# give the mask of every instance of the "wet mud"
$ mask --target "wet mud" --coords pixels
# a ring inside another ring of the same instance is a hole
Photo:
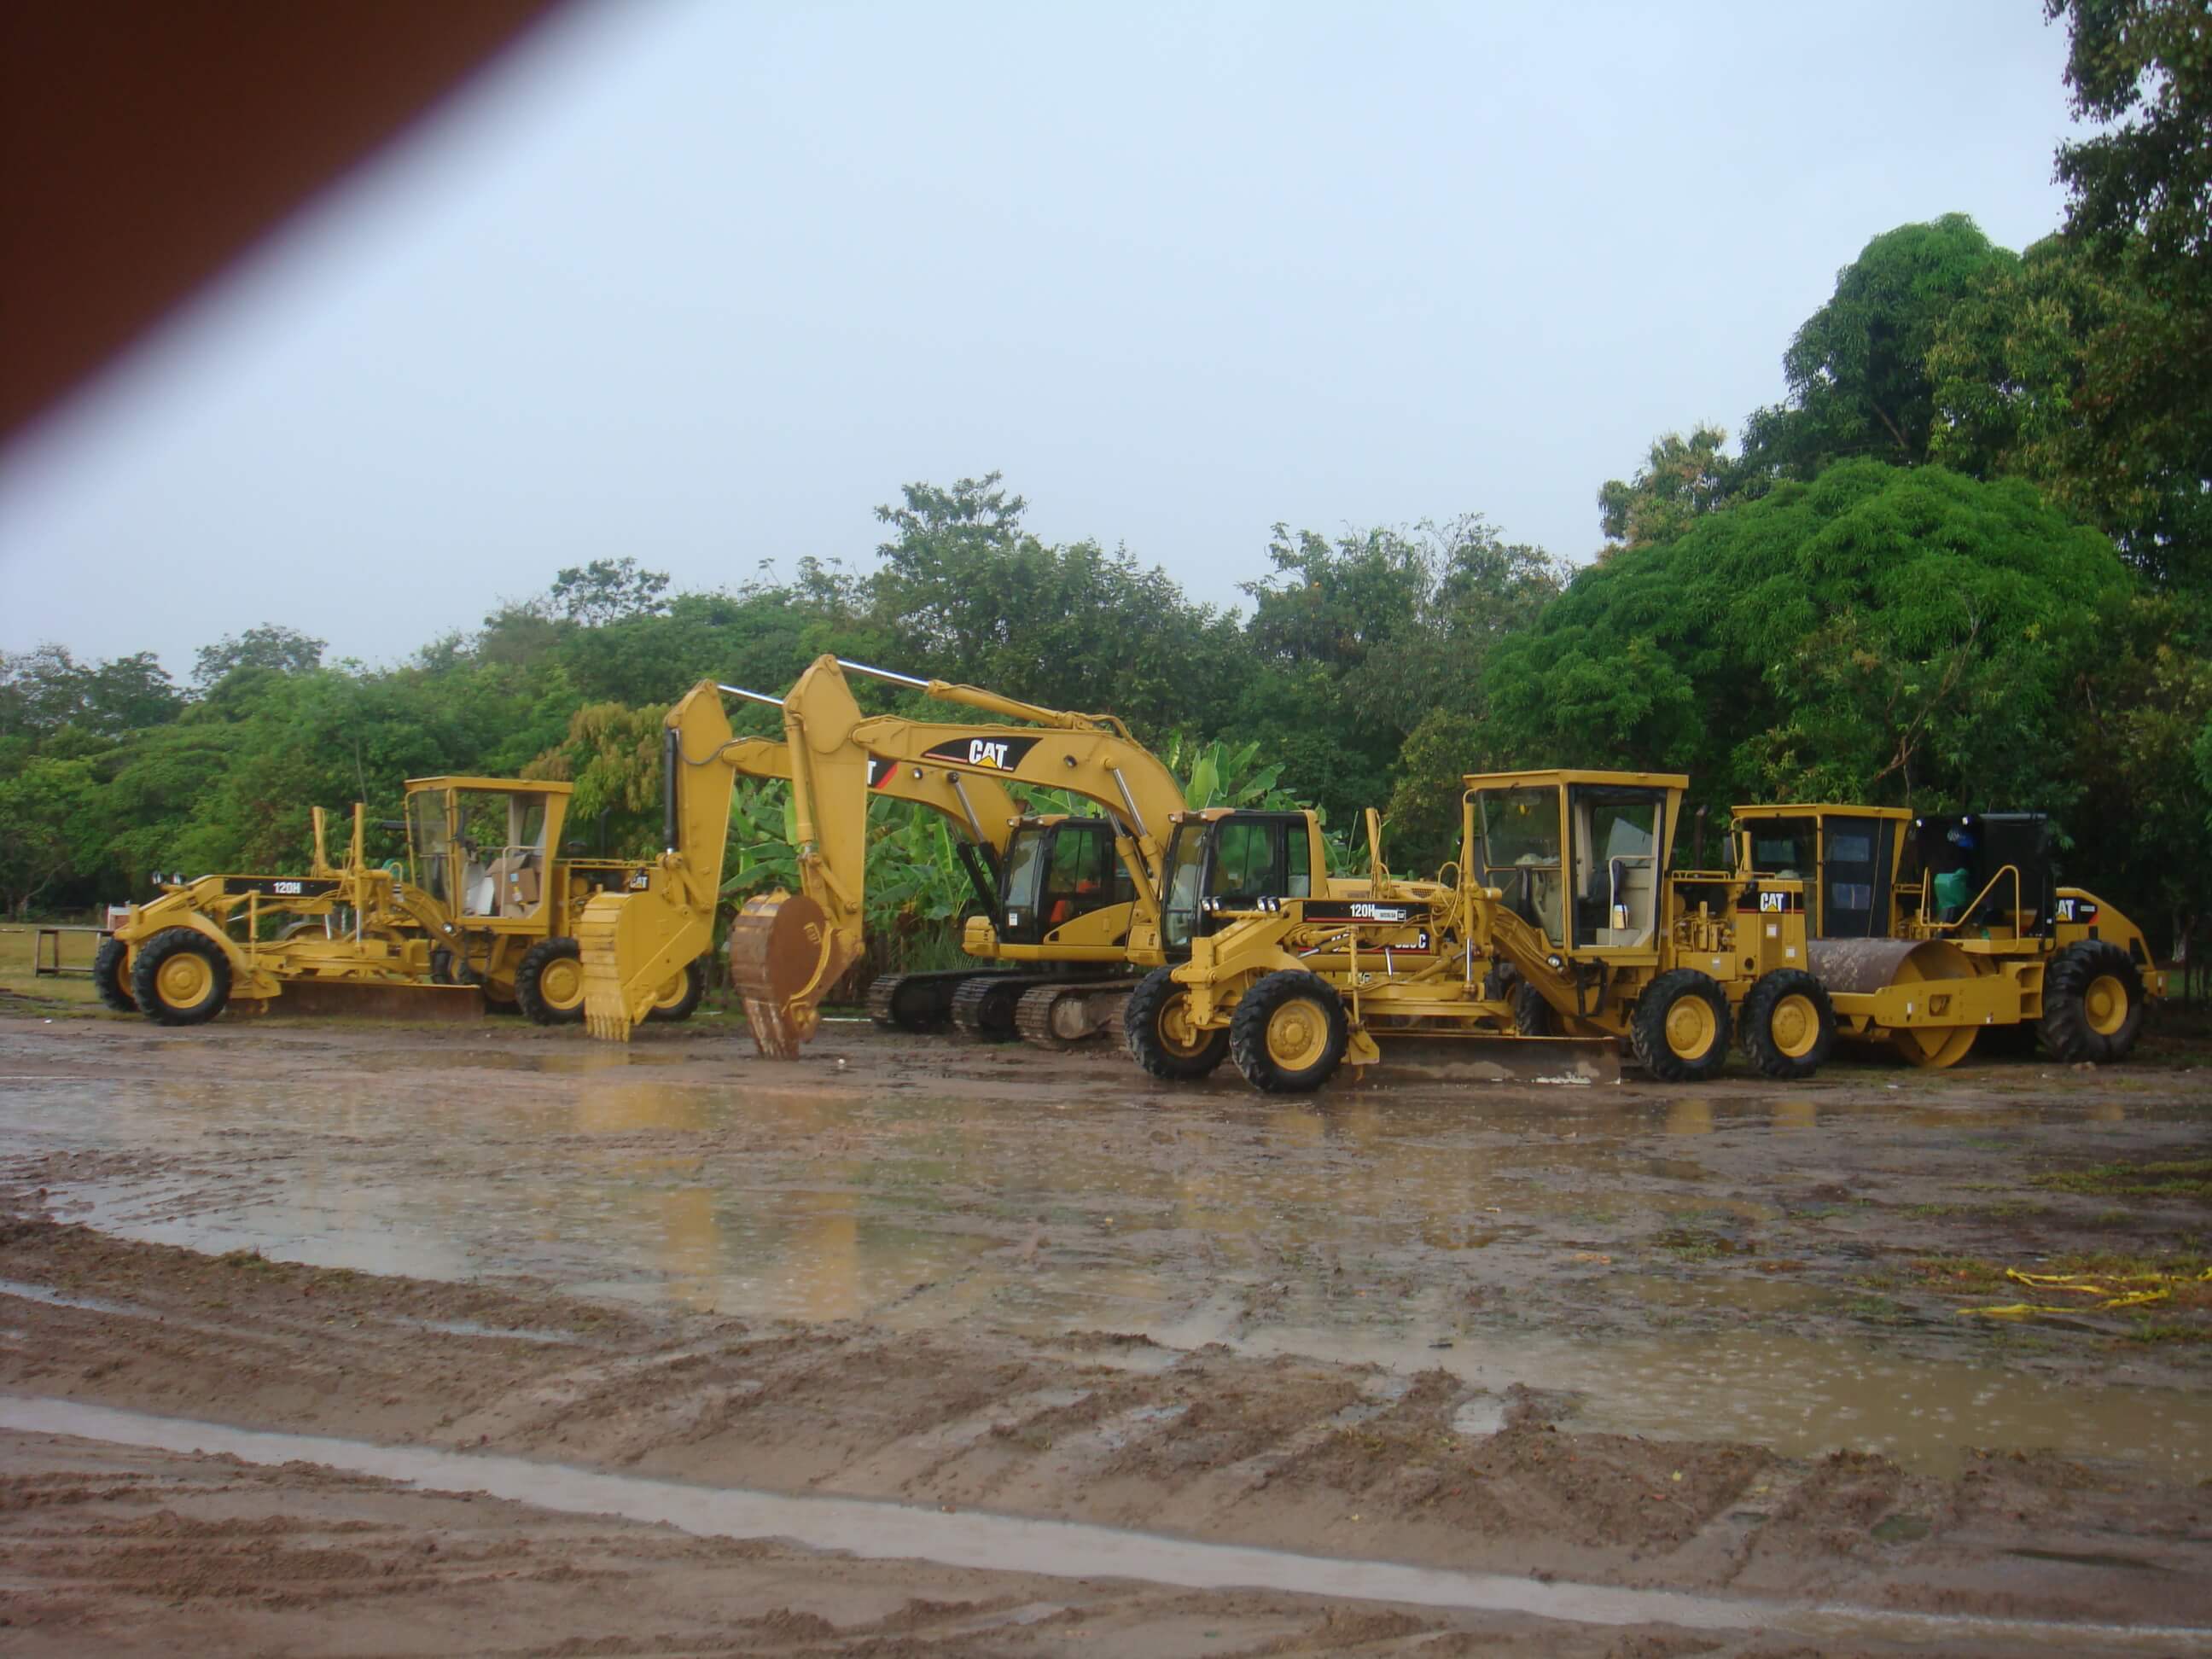
[[[1753,1651],[1783,1635],[1831,1650],[2018,1650],[2022,1644],[2130,1643],[2212,1623],[2203,1500],[2212,1466],[2207,1296],[2185,1281],[2203,1244],[2210,1073],[2179,1061],[2084,1074],[2019,1063],[1939,1074],[1840,1066],[1811,1085],[1460,1087],[1381,1081],[1285,1105],[1225,1079],[1192,1090],[1149,1083],[1115,1056],[965,1048],[837,1025],[795,1066],[758,1062],[728,1021],[647,1033],[624,1050],[500,1023],[464,1030],[267,1023],[169,1033],[125,1021],[0,1021],[0,1185],[12,1215],[0,1254],[0,1387],[21,1398],[669,1481],[1101,1527],[1350,1562],[1708,1598],[1729,1615],[1633,1616],[1664,1651]],[[1559,1651],[1611,1651],[1590,1607],[1461,1597],[1362,1651],[1534,1632]],[[1054,1609],[1152,1608],[1134,1650],[1174,1651],[1188,1636],[1161,1586],[1093,1603],[1047,1560],[1004,1566]],[[1267,1609],[1250,1651],[1341,1651],[1288,1588],[1181,1582],[1182,1589]],[[2117,1310],[2004,1280],[2004,1268],[2164,1272],[2162,1300]],[[204,1456],[164,1441],[129,1455],[20,1419],[9,1462]],[[951,1651],[1042,1651],[1043,1618],[945,1638]],[[973,1563],[882,1560],[848,1577],[975,1574]],[[2018,1628],[1866,1623],[1871,1613],[2027,1621]],[[60,1565],[9,1590],[51,1600],[70,1577]],[[1374,1580],[1334,1592],[1362,1608],[1395,1600]],[[2027,1319],[1970,1311],[2038,1298],[2061,1305]],[[624,1512],[641,1539],[673,1540],[650,1511]]]

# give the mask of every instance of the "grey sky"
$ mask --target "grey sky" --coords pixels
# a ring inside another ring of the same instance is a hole
[[[1580,560],[1596,546],[1595,487],[1631,470],[1655,433],[1776,400],[1783,347],[1869,235],[1958,210],[2014,247],[2056,228],[2064,37],[2033,0],[1890,0],[1858,4],[1066,7],[742,5],[710,0],[608,0],[566,17],[264,250],[0,465],[0,649],[55,640],[90,656],[154,648],[181,674],[198,644],[265,620],[306,629],[343,653],[386,662],[588,557],[629,555],[704,588],[813,552],[865,564],[878,535],[870,511],[905,482],[1003,471],[1046,538],[1121,542],[1213,601],[1261,572],[1271,521],[1328,529],[1482,511],[1509,534]]]

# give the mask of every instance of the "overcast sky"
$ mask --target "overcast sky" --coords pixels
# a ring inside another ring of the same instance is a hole
[[[1777,400],[1784,344],[1871,234],[1956,210],[2016,248],[2056,228],[2064,37],[2034,0],[1657,5],[754,6],[729,0],[602,0],[562,17],[273,240],[0,463],[0,649],[55,640],[87,656],[155,649],[181,675],[198,644],[264,620],[325,636],[336,653],[387,663],[586,558],[630,555],[692,588],[726,586],[810,552],[866,564],[879,534],[871,510],[907,483],[1002,471],[1047,539],[1117,542],[1218,602],[1263,570],[1271,522],[1329,530],[1480,511],[1509,535],[1582,560],[1598,544],[1595,489],[1631,471],[1655,434]]]

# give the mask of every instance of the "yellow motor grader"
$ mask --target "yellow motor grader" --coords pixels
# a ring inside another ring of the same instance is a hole
[[[1378,821],[1368,817],[1374,876],[1369,897],[1275,900],[1192,946],[1188,963],[1151,974],[1132,996],[1124,1020],[1132,1055],[1154,1076],[1187,1079],[1212,1070],[1220,1035],[1246,1079],[1268,1093],[1318,1089],[1344,1063],[1408,1062],[1448,1074],[1587,1078],[1613,1074],[1613,1057],[1625,1041],[1646,1068],[1667,1080],[1703,1079],[1721,1069],[1735,1029],[1761,1069],[1781,1078],[1810,1074],[1833,1031],[1819,982],[1808,968],[1802,882],[1673,867],[1673,849],[1687,779],[1676,775],[1549,769],[1467,777],[1461,859],[1437,884],[1394,880],[1382,863]]]
[[[2034,1035],[2054,1057],[2071,1062],[2120,1060],[2134,1048],[2148,1000],[2166,992],[2141,930],[2115,908],[2084,889],[2059,884],[2049,817],[2031,811],[1917,816],[1907,809],[1798,804],[1735,807],[1733,816],[1738,867],[1758,875],[1802,878],[1808,895],[1808,961],[1831,1000],[1843,1036],[1890,1044],[1915,1064],[1947,1067],[1966,1057],[1981,1033]],[[1886,1023],[1881,1000],[1900,988],[1928,1006],[1942,1004],[1949,1023],[1898,1027]]]
[[[1200,902],[1248,903],[1265,896],[1328,890],[1324,851],[1313,815],[1300,811],[1187,811],[1174,776],[1113,718],[1050,709],[966,686],[927,681],[823,656],[781,699],[721,688],[782,710],[787,741],[740,740],[731,763],[752,774],[792,781],[800,891],[765,894],[748,902],[731,929],[731,968],[763,1053],[789,1057],[817,1026],[819,1000],[863,953],[866,804],[879,794],[928,805],[957,825],[975,901],[962,936],[975,968],[884,976],[870,988],[870,1011],[880,1024],[920,1031],[951,1021],[973,1032],[1062,1047],[1103,1028],[1128,993],[1133,948],[1157,963],[1215,920]],[[604,962],[593,981],[608,1002],[607,1036],[623,1034],[626,1004],[653,969],[616,930],[652,936],[653,902],[625,896],[595,906],[611,944],[603,954],[586,939],[586,963]],[[848,670],[1030,726],[862,715],[846,678]],[[1019,813],[1006,783],[1054,787],[1098,804],[1104,816]],[[1163,871],[1176,871],[1162,907]]]
[[[280,996],[298,1011],[388,1012],[412,1018],[481,1012],[483,1000],[516,1006],[542,1024],[581,1019],[585,994],[575,924],[593,894],[650,887],[654,872],[640,860],[571,856],[561,842],[572,785],[465,775],[410,780],[405,787],[405,858],[375,865],[365,855],[363,808],[355,806],[349,845],[337,864],[326,854],[326,814],[313,809],[313,859],[304,875],[213,874],[165,884],[160,898],[133,908],[95,958],[94,981],[103,1002],[175,1026],[211,1020],[234,1001],[264,1006]],[[690,958],[672,964],[641,1015],[681,1020],[695,1011],[705,985],[702,965]]]

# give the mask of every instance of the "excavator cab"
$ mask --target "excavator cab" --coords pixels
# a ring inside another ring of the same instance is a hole
[[[1261,898],[1312,897],[1327,879],[1307,813],[1216,809],[1176,814],[1165,856],[1166,874],[1162,900],[1162,941],[1171,957],[1187,956],[1192,939],[1212,933],[1230,913],[1255,909]]]
[[[1133,882],[1115,848],[1115,827],[1104,818],[1051,815],[1014,819],[1003,860],[1000,904],[1003,922],[998,938],[1006,944],[1040,945],[1066,926],[1108,906],[1129,906],[1133,899]]]

